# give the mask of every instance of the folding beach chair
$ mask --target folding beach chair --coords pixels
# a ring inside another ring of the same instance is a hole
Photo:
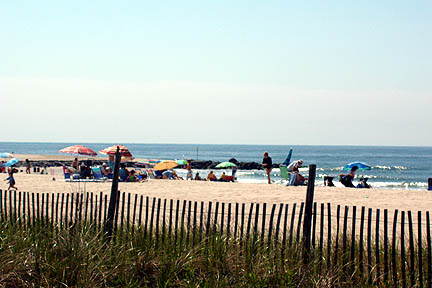
[[[283,180],[287,181],[287,186],[292,185],[294,185],[295,181],[296,175],[297,174],[288,172],[287,168],[288,167],[284,165],[280,165],[280,170],[281,178],[282,178],[281,182],[285,181]]]
[[[100,167],[93,167],[91,168],[93,175],[93,180],[96,181],[103,181],[107,180],[107,177],[103,177],[105,176],[103,175]]]

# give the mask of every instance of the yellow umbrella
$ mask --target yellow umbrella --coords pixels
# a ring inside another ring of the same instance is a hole
[[[178,166],[178,163],[176,161],[168,160],[169,161],[164,161],[159,163],[155,165],[153,169],[156,170],[165,170],[174,168]]]

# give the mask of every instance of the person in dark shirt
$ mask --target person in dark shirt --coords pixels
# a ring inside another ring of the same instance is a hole
[[[270,156],[269,158],[268,152],[264,152],[264,159],[263,157],[262,165],[265,170],[267,174],[268,182],[268,184],[271,184],[270,174],[272,170],[272,160]]]

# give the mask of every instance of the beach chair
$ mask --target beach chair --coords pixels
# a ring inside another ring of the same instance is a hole
[[[93,175],[93,180],[96,181],[103,181],[108,180],[106,179],[108,178],[103,175],[100,167],[93,167],[91,168]]]
[[[282,178],[281,182],[285,181],[283,180],[287,181],[287,186],[292,185],[294,185],[295,181],[296,175],[297,174],[288,172],[287,168],[288,167],[284,165],[280,165],[280,170],[281,178]]]

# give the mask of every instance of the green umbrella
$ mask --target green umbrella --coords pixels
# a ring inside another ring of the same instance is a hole
[[[219,164],[214,168],[223,168],[236,167],[237,165],[231,162],[223,162]]]

